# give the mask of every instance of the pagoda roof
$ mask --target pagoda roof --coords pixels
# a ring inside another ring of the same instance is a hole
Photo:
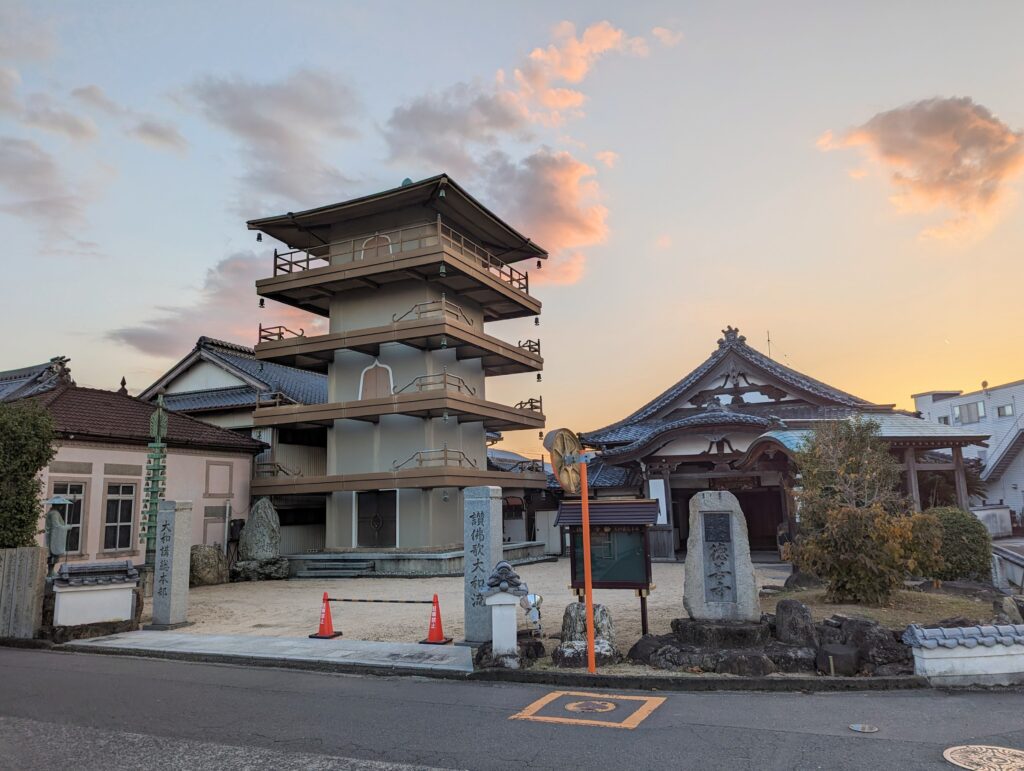
[[[417,182],[406,181],[403,185],[376,193],[302,211],[250,220],[246,226],[251,230],[260,230],[294,248],[305,249],[322,245],[327,241],[315,232],[319,229],[326,234],[331,225],[407,208],[421,207],[425,214],[439,214],[452,224],[467,230],[498,258],[507,264],[527,259],[547,259],[547,251],[527,238],[472,196],[449,176],[443,173]]]

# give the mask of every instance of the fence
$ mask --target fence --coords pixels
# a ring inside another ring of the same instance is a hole
[[[40,547],[22,547],[9,549],[0,549],[0,638],[32,639],[42,624],[42,605],[47,570],[46,550]]]

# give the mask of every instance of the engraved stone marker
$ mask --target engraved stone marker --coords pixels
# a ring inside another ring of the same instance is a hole
[[[758,589],[751,559],[746,522],[741,508],[735,496],[728,491],[704,491],[694,496],[690,502],[689,534],[685,567],[684,606],[692,619],[758,621],[761,614],[758,599]]]
[[[187,624],[187,605],[189,582],[192,502],[159,501],[156,525],[156,561],[152,605],[152,623],[146,629],[163,630],[173,629]]]
[[[464,495],[464,623],[466,644],[478,645],[491,640],[491,611],[486,605],[482,591],[487,588],[486,582],[492,568],[502,560],[502,492],[500,487],[492,486],[466,487]]]

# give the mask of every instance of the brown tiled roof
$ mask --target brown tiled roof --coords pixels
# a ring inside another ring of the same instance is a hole
[[[149,423],[155,407],[134,397],[110,391],[67,385],[62,385],[30,399],[45,407],[53,418],[59,435],[65,438],[146,444],[151,441]],[[167,411],[168,427],[166,442],[168,447],[243,452],[256,454],[264,448],[264,444],[248,436],[202,422],[181,414]]]

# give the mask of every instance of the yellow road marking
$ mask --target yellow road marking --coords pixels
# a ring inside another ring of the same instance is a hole
[[[594,726],[615,728],[634,729],[641,723],[665,701],[665,697],[650,697],[567,691],[553,691],[530,704],[520,712],[513,715],[508,719],[575,725]],[[545,707],[564,696],[584,697],[590,701],[596,700],[641,702],[639,708],[620,722],[541,715],[537,714]]]

